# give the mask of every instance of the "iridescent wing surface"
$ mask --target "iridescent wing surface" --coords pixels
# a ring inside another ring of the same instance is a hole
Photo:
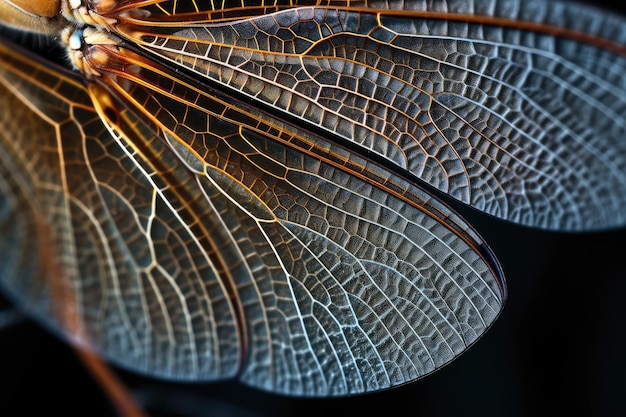
[[[438,2],[376,1],[328,1],[319,6],[296,8],[279,3],[305,5],[316,2],[280,2],[248,11],[259,16],[241,19],[242,11],[234,1],[213,12],[211,2],[167,2],[153,8],[150,17],[130,19],[116,27],[127,39],[151,52],[191,71],[195,76],[215,81],[256,101],[285,112],[359,146],[361,152],[372,153],[467,204],[498,217],[534,227],[573,231],[614,227],[624,225],[626,194],[614,191],[626,189],[626,120],[626,28],[625,19],[575,4],[540,0],[484,1],[450,0]]]
[[[155,139],[155,132],[139,125],[128,127],[128,133],[153,142],[151,151],[159,153],[151,160],[161,172],[147,171],[155,167],[139,165],[107,131],[96,112],[81,79],[32,60],[16,46],[0,45],[2,62],[0,80],[3,87],[2,103],[15,111],[2,113],[3,197],[2,282],[23,304],[54,327],[68,332],[78,342],[93,346],[111,358],[139,370],[160,370],[162,374],[173,368],[181,374],[193,375],[194,367],[211,368],[214,375],[233,374],[238,360],[240,343],[231,302],[206,249],[197,241],[203,237],[193,233],[193,222],[179,217],[172,199],[168,200],[159,191],[161,175],[167,175],[177,189],[194,189],[195,184],[164,144]],[[198,208],[191,198],[184,202],[185,207],[197,209],[192,215],[212,219],[209,203]],[[66,314],[79,317],[78,328],[70,328]],[[191,347],[201,353],[195,357]],[[198,190],[189,195],[198,198]]]
[[[150,86],[133,85],[135,98],[141,91],[184,129],[204,125],[209,130],[192,135],[194,148],[183,147],[184,130],[171,129],[177,137],[127,110],[131,104],[120,102],[96,84],[88,87],[99,110],[90,109],[87,90],[76,81],[2,48],[2,76],[6,105],[26,107],[36,129],[50,133],[16,141],[4,134],[3,146],[11,150],[13,165],[2,174],[10,186],[4,192],[5,231],[4,252],[18,259],[28,244],[41,260],[24,280],[24,267],[7,272],[3,282],[39,315],[55,320],[54,326],[67,327],[57,311],[61,299],[65,310],[77,314],[84,334],[74,334],[115,362],[135,370],[174,379],[209,380],[239,376],[249,384],[274,391],[303,395],[338,395],[380,389],[421,377],[453,359],[482,334],[500,312],[505,286],[492,254],[470,227],[422,191],[378,169],[380,183],[348,173],[339,164],[287,144],[307,137],[288,137],[286,128],[263,124],[251,115],[208,96],[193,98],[203,106],[190,107],[192,88],[185,89],[175,78],[150,79]],[[165,83],[186,94],[188,102],[168,103],[166,91],[160,89]],[[349,166],[367,163],[346,153],[344,164]],[[46,164],[28,162],[46,150]],[[66,298],[49,298],[61,291],[72,294]],[[26,198],[34,209],[21,211]],[[172,111],[176,103],[186,111]]]
[[[419,186],[420,179],[479,209],[522,224],[565,230],[587,230],[624,224],[626,145],[624,141],[623,21],[595,11],[582,24],[558,3],[499,1],[434,3],[425,14],[420,2],[338,3],[308,9],[269,5],[208,10],[209,2],[162,2],[146,6],[152,14],[127,13],[142,2],[126,1],[112,29],[125,40],[113,46],[87,42],[80,52],[101,77],[89,82],[32,59],[4,41],[0,45],[1,103],[13,111],[2,118],[2,246],[1,281],[7,290],[51,325],[129,369],[172,379],[213,380],[234,377],[259,388],[296,395],[339,395],[374,391],[417,379],[450,362],[475,341],[497,317],[505,296],[503,276],[491,251],[469,225]],[[67,325],[66,315],[78,318],[76,328]]]

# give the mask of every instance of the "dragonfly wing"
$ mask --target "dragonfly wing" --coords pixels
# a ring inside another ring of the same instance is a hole
[[[529,226],[570,231],[618,227],[626,222],[626,82],[626,29],[625,19],[570,3],[539,1],[451,1],[438,2],[366,1],[353,8],[336,1],[329,7],[253,7],[247,8],[183,13],[181,5],[164,13],[157,9],[143,19],[121,20],[117,29],[123,37],[207,80],[211,80],[268,107],[302,119],[311,126],[324,129],[336,140],[346,140],[396,165],[408,175],[418,177],[463,202],[495,216]]]
[[[206,380],[232,376],[237,371],[244,382],[273,391],[302,395],[337,395],[378,390],[422,377],[452,360],[481,336],[499,314],[505,294],[501,273],[490,251],[467,225],[425,193],[381,170],[369,169],[385,186],[357,177],[328,158],[326,162],[278,140],[273,129],[263,133],[251,118],[233,119],[237,112],[224,105],[229,117],[207,116],[206,106],[175,114],[183,117],[176,135],[162,119],[138,118],[96,84],[88,87],[97,109],[87,100],[87,90],[74,78],[37,63],[7,47],[1,47],[3,100],[28,115],[32,131],[3,119],[3,145],[17,167],[4,162],[3,217],[3,245],[16,260],[32,247],[40,262],[3,262],[3,287],[50,326],[121,365],[137,371],[175,379]],[[220,134],[210,152],[209,141],[186,144],[183,133],[203,120]],[[10,132],[28,133],[33,140],[15,141]],[[163,91],[148,91],[157,103]],[[335,161],[351,159],[334,151]],[[354,155],[350,164],[365,164]],[[240,315],[242,328],[237,328],[236,316]]]
[[[214,379],[232,377],[239,369],[240,343],[235,311],[220,275],[237,269],[236,263],[224,265],[230,246],[225,232],[216,224],[210,235],[202,235],[194,229],[193,216],[215,218],[209,204],[193,205],[200,192],[195,181],[162,142],[155,139],[155,132],[122,113],[118,122],[128,126],[126,143],[152,142],[152,151],[158,152],[159,172],[138,163],[139,157],[108,132],[96,111],[82,82],[74,76],[28,58],[27,53],[3,41],[0,45],[0,97],[3,109],[0,133],[1,154],[0,245],[2,256],[0,282],[21,306],[31,310],[40,319],[77,343],[100,352],[117,363],[137,371],[168,377]],[[177,178],[176,189],[178,193],[188,192],[189,201],[176,201],[164,184]]]
[[[240,379],[248,384],[276,392],[303,396],[342,395],[379,390],[417,379],[450,362],[480,337],[500,313],[505,295],[503,277],[494,256],[470,226],[423,190],[339,146],[333,146],[306,131],[261,112],[236,99],[187,81],[184,77],[127,50],[94,45],[83,52],[87,60],[102,76],[103,83],[145,118],[156,124],[183,164],[197,177],[197,183],[242,254],[241,261],[249,273],[225,275],[225,286],[232,288],[242,315],[244,348]],[[102,115],[115,114],[115,109],[102,110]]]

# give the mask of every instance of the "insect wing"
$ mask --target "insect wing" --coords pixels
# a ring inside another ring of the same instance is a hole
[[[167,146],[155,138],[155,131],[135,121],[118,108],[119,122],[126,126],[127,143],[139,144],[149,142],[153,152],[159,153],[149,161],[159,166],[143,163],[108,132],[97,113],[83,84],[74,76],[28,58],[28,53],[4,41],[0,46],[0,83],[3,108],[13,110],[2,114],[2,194],[0,210],[3,214],[0,244],[3,256],[0,282],[21,306],[77,343],[101,353],[115,362],[140,372],[180,378],[193,375],[197,378],[214,379],[234,376],[239,366],[241,343],[232,303],[220,277],[223,273],[215,263],[215,256],[199,238],[207,238],[195,232],[193,221],[186,209],[194,208],[193,216],[215,219],[210,204],[194,204],[201,196],[194,179],[179,163]],[[174,182],[177,193],[188,192],[188,200],[182,203],[163,190],[165,182]],[[219,239],[220,257],[232,245],[219,230],[211,230],[210,238]]]
[[[128,40],[204,79],[211,80],[270,108],[300,118],[308,125],[326,130],[335,141],[345,140],[397,166],[408,177],[415,176],[467,204],[498,217],[529,226],[570,231],[600,229],[621,226],[626,220],[626,141],[622,140],[626,131],[626,24],[622,18],[570,3],[539,1],[449,1],[443,2],[367,1],[357,4],[340,1],[318,7],[263,6],[242,8],[227,4],[213,12],[213,2],[163,2],[148,15],[121,21],[116,30]],[[310,2],[288,2],[296,6],[309,6]]]
[[[135,111],[155,125],[189,171],[196,175],[198,188],[217,216],[193,218],[201,225],[196,236],[201,242],[213,238],[202,234],[220,224],[238,248],[240,257],[232,262],[243,267],[237,274],[225,269],[222,279],[235,297],[242,319],[243,360],[239,378],[250,385],[277,392],[301,395],[342,395],[378,390],[419,378],[450,362],[476,340],[498,316],[505,294],[503,279],[493,255],[469,226],[428,194],[381,168],[339,147],[329,147],[327,141],[194,82],[188,84],[182,76],[124,48],[93,45],[84,50],[85,59],[102,75],[100,79]],[[125,129],[115,125],[115,107],[99,109],[114,130],[125,136]],[[98,105],[107,102],[94,93]],[[201,375],[185,374],[188,379]]]

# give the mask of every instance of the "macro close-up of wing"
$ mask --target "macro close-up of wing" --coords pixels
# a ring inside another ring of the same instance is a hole
[[[452,361],[482,336],[500,314],[507,295],[504,275],[493,252],[473,228],[442,201],[443,193],[484,213],[521,225],[566,232],[611,229],[626,224],[626,20],[585,6],[543,1],[448,1],[436,2],[291,2],[245,6],[238,2],[213,9],[213,2],[122,1],[78,6],[63,1],[52,17],[35,12],[42,19],[33,30],[61,38],[76,72],[36,56],[6,37],[0,37],[0,106],[5,109],[0,116],[0,285],[15,303],[57,333],[130,371],[177,381],[211,381],[235,378],[258,389],[298,396],[339,396],[382,390],[424,377]],[[21,19],[6,19],[7,25],[23,27]]]
[[[42,262],[27,281],[22,270],[2,275],[17,279],[4,282],[37,309],[48,304],[48,295],[70,291],[71,295],[61,299],[78,316],[84,340],[113,361],[137,371],[174,379],[209,380],[239,376],[246,383],[273,391],[304,395],[337,395],[381,389],[423,376],[451,360],[473,342],[498,315],[504,296],[504,283],[491,253],[465,223],[416,188],[379,172],[377,187],[341,169],[283,145],[270,135],[276,127],[253,124],[253,118],[216,101],[180,114],[211,130],[194,136],[192,143],[202,147],[202,160],[175,141],[185,137],[173,127],[176,138],[136,118],[95,84],[91,89],[101,111],[113,134],[108,136],[93,110],[83,108],[87,90],[5,50],[2,73],[6,84],[19,91],[35,114],[50,121],[48,144],[28,141],[28,149],[6,137],[11,163],[4,176],[9,185],[4,193],[16,209],[5,209],[11,237],[6,248],[20,249],[38,234],[20,236],[34,214],[19,222],[21,201],[27,199],[15,191],[21,182],[32,181],[29,202],[35,207],[49,241],[38,239],[52,249],[37,248]],[[57,141],[59,155],[31,168],[27,161],[41,149],[52,150]],[[55,80],[40,92],[23,75],[38,71],[35,80]],[[38,314],[53,318],[55,304]],[[160,102],[162,92],[152,89],[149,97]],[[40,269],[55,275],[41,282]],[[220,105],[225,114],[208,113]]]
[[[250,19],[216,20],[212,14],[183,14],[179,22],[169,10],[161,15],[153,13],[144,21],[134,19],[117,27],[120,33],[150,52],[190,69],[195,76],[212,80],[272,107],[304,120],[356,145],[361,152],[372,152],[444,192],[487,213],[525,225],[558,230],[582,230],[620,226],[625,222],[624,194],[613,191],[626,188],[624,109],[626,105],[626,57],[624,20],[607,14],[591,13],[574,4],[539,1],[462,1],[431,2],[399,1],[382,2],[366,1],[351,7],[330,7],[288,9]]]

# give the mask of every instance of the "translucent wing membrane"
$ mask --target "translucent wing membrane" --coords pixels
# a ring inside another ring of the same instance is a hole
[[[421,180],[482,211],[525,225],[571,231],[622,226],[626,220],[626,22],[595,10],[558,2],[500,0],[423,2],[333,1],[236,2],[156,1],[125,1],[73,6],[63,1],[59,16],[46,23],[51,31],[64,20],[78,29],[61,33],[73,63],[88,75],[84,77],[45,63],[0,37],[0,107],[0,148],[0,285],[19,302],[55,330],[127,368],[155,376],[180,380],[217,380],[236,377],[250,385],[275,392],[305,396],[344,395],[379,390],[420,378],[447,364],[477,340],[498,316],[507,293],[496,257],[469,224],[421,187]]]
[[[168,13],[153,12],[145,22],[135,18],[116,27],[124,36],[161,57],[186,67],[197,76],[213,80],[272,108],[279,109],[375,153],[401,168],[456,198],[490,214],[522,224],[557,230],[584,230],[620,226],[626,219],[626,193],[614,191],[626,189],[626,86],[626,21],[574,5],[532,0],[525,1],[365,2],[333,2],[331,7],[290,8],[267,5],[249,12],[280,10],[272,14],[243,19],[239,8],[182,14],[177,27],[175,11],[191,9],[177,2],[158,5]]]
[[[232,305],[222,282],[224,263],[216,263],[216,251],[231,243],[216,231],[197,232],[193,217],[213,218],[210,204],[200,204],[196,183],[149,127],[124,118],[127,112],[119,109],[119,122],[136,148],[150,140],[150,160],[142,159],[113,139],[96,113],[83,86],[68,75],[57,73],[20,55],[21,50],[1,44],[0,82],[3,86],[2,103],[19,110],[19,125],[14,116],[3,120],[2,135],[4,182],[1,210],[5,214],[2,232],[3,266],[2,283],[37,314],[53,322],[54,326],[68,327],[64,311],[78,315],[81,328],[70,328],[71,337],[81,338],[113,359],[138,370],[166,375],[233,376],[238,368],[240,343]],[[199,241],[211,238],[220,243]],[[27,257],[14,267],[15,261]]]
[[[315,141],[293,127],[270,124],[248,112],[149,69],[135,75],[126,71],[126,82],[116,85],[127,106],[141,101],[139,118],[95,84],[89,90],[112,135],[107,134],[93,109],[79,107],[71,100],[85,100],[85,90],[75,84],[63,94],[53,89],[65,79],[3,48],[2,83],[30,90],[30,70],[36,71],[37,79],[57,77],[51,88],[39,84],[30,95],[18,93],[37,115],[59,131],[60,120],[48,121],[54,112],[72,125],[72,135],[50,135],[59,146],[34,146],[29,157],[50,151],[50,185],[33,199],[39,216],[55,242],[53,258],[63,273],[52,277],[32,276],[35,285],[23,288],[14,279],[4,282],[31,306],[37,297],[30,288],[49,287],[52,281],[67,281],[73,292],[74,307],[91,345],[111,359],[135,370],[177,379],[219,379],[238,373],[245,383],[280,392],[304,395],[337,395],[381,389],[423,376],[453,359],[480,336],[499,314],[505,287],[493,256],[468,225],[420,190],[380,169],[373,172],[381,183],[372,183],[365,174],[353,175],[336,161],[344,156],[344,165],[366,163],[349,155],[320,156],[326,149],[306,150],[295,145],[301,142],[315,147]],[[25,165],[7,178],[35,178],[45,167]],[[6,245],[27,248],[36,236],[16,232]],[[2,144],[25,156],[22,144],[5,135]],[[36,216],[23,213],[24,222],[37,230]],[[49,206],[49,188],[57,189],[58,202]],[[174,90],[187,100],[172,103]],[[7,194],[7,201],[18,199],[15,192]],[[60,102],[51,107],[50,95]],[[23,276],[18,268],[11,276]]]

